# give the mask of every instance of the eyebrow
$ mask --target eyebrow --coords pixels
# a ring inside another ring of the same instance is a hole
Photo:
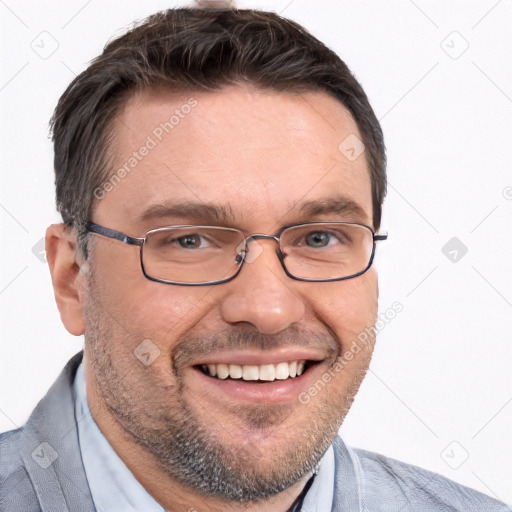
[[[184,201],[186,202],[165,201],[161,203],[151,205],[143,211],[138,220],[143,223],[148,223],[155,220],[175,217],[188,219],[193,222],[212,224],[218,223],[226,225],[235,225],[235,216],[230,205],[225,206],[212,203],[196,202]],[[307,221],[315,217],[334,214],[356,220],[369,220],[368,214],[357,202],[343,195],[336,195],[317,199],[297,205],[291,207],[289,213],[294,210],[298,211],[301,217],[300,221]]]
[[[343,195],[338,195],[336,196],[331,196],[318,199],[304,203],[300,206],[299,210],[301,214],[307,217],[313,217],[332,214],[341,215],[359,220],[368,220],[369,216],[362,206],[350,198]]]
[[[163,203],[155,204],[150,206],[140,215],[139,220],[145,223],[153,220],[171,217],[185,217],[194,221],[209,222],[226,222],[234,220],[234,216],[230,206],[223,206],[210,203],[194,202],[184,202],[164,201]]]

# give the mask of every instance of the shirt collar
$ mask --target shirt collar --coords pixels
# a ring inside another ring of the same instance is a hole
[[[152,512],[165,512],[164,508],[146,491],[119,457],[102,433],[92,417],[87,400],[83,364],[79,365],[74,384],[76,393],[75,412],[78,429],[78,435],[83,464],[95,506],[97,510],[103,512],[112,511],[135,512],[139,511]]]
[[[322,512],[332,510],[334,487],[335,468],[334,461],[334,452],[332,444],[323,456],[318,465],[316,475],[310,488],[304,499],[301,512]]]

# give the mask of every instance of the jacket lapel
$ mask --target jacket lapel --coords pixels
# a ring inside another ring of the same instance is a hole
[[[357,512],[362,510],[360,492],[358,483],[356,463],[358,462],[352,458],[346,446],[340,437],[336,437],[333,444],[335,459],[335,474],[333,503],[332,512],[346,512],[344,511]]]
[[[56,381],[34,410],[23,430],[24,440],[21,456],[43,512],[94,512],[95,508],[93,503],[82,462],[75,419],[73,383],[77,368],[83,358],[83,352],[79,352],[69,361]]]

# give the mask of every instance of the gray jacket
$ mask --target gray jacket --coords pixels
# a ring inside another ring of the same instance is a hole
[[[75,421],[73,383],[76,370],[82,358],[81,352],[70,360],[45,397],[41,400],[24,426],[18,429],[0,434],[0,512],[93,512],[95,509],[82,463]],[[485,512],[512,512],[511,508],[474,490],[465,487],[429,471],[367,451],[347,448],[341,439],[337,438],[334,443],[336,478],[332,511],[355,512],[424,512],[436,511]]]

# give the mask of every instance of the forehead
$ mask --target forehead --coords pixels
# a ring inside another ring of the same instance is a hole
[[[216,205],[239,223],[268,225],[292,223],[307,202],[310,206],[308,211],[313,213],[315,201],[331,202],[340,196],[360,207],[358,220],[371,224],[372,212],[370,179],[364,152],[356,159],[352,147],[358,152],[361,137],[353,117],[338,100],[323,92],[312,92],[296,94],[256,89],[252,87],[233,87],[214,92],[173,92],[150,89],[132,96],[117,116],[111,150],[113,165],[108,191],[97,205],[96,220],[120,227],[148,221],[147,210],[158,210],[158,205],[187,204],[189,213],[193,204]]]

